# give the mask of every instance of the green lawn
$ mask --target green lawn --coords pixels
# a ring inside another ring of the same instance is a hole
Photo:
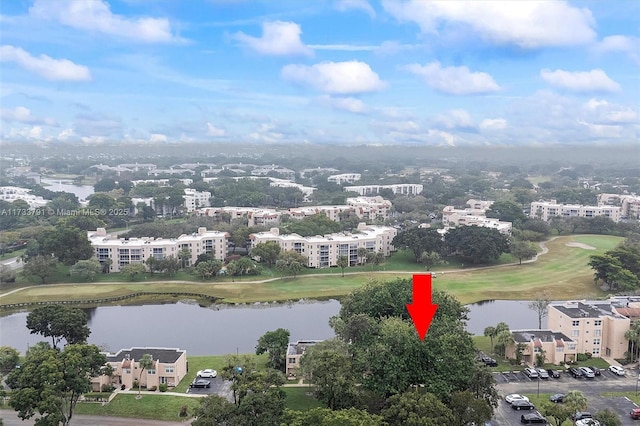
[[[22,256],[26,250],[27,249],[21,249],[19,250],[18,250],[0,255],[0,261],[1,261],[12,258]]]
[[[312,391],[311,387],[304,386],[300,387],[282,387],[286,394],[286,407],[293,410],[303,411],[318,407],[325,407],[324,404],[316,399],[311,395]]]
[[[82,414],[123,417],[172,421],[181,421],[185,419],[178,416],[182,406],[186,405],[188,408],[188,417],[192,416],[195,408],[199,407],[200,403],[200,398],[185,397],[178,397],[160,393],[146,394],[143,391],[143,397],[137,400],[135,394],[118,394],[108,405],[103,405],[99,403],[78,403],[76,407],[76,414]]]
[[[473,269],[468,265],[463,269],[451,270],[452,265],[446,265],[445,271],[441,269],[434,281],[434,288],[451,293],[463,303],[471,303],[483,300],[502,299],[521,300],[532,299],[544,293],[551,299],[564,300],[577,297],[586,298],[600,298],[607,295],[593,284],[593,271],[588,267],[589,256],[599,254],[614,247],[622,241],[620,237],[592,235],[563,236],[546,243],[550,251],[536,262],[520,265],[507,265],[485,268]],[[411,278],[413,271],[367,271],[342,277],[337,268],[331,270],[315,270],[310,274],[258,283],[264,277],[249,277],[252,281],[221,282],[165,281],[150,283],[139,282],[78,284],[69,292],[69,285],[34,286],[1,298],[2,304],[17,303],[27,301],[90,299],[123,295],[143,291],[168,292],[193,292],[221,298],[224,302],[237,303],[307,299],[335,298],[347,294],[372,279],[392,280],[398,277]],[[595,250],[567,246],[571,241],[593,246]],[[399,265],[404,263],[399,259],[394,259],[380,268],[389,268],[397,261]],[[150,300],[162,300],[163,296],[150,296]],[[419,268],[414,272],[425,272],[423,268]],[[349,268],[347,272],[353,272],[353,268]],[[331,275],[321,275],[330,271]]]

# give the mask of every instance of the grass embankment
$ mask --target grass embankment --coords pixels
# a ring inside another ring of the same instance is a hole
[[[538,261],[521,265],[504,265],[477,269],[468,265],[464,268],[439,272],[434,282],[434,289],[449,291],[463,303],[470,303],[483,300],[502,299],[523,300],[535,298],[544,293],[551,299],[558,300],[576,298],[602,297],[606,294],[593,284],[593,272],[588,265],[589,256],[610,250],[622,241],[621,237],[588,235],[562,236],[546,244],[550,252],[539,257]],[[339,269],[319,270],[293,278],[276,279],[268,282],[257,282],[265,277],[252,277],[255,281],[233,282],[178,282],[174,281],[147,283],[94,283],[32,286],[0,298],[2,304],[18,303],[29,301],[83,300],[119,296],[142,291],[155,292],[193,292],[219,298],[228,303],[244,303],[339,297],[348,293],[372,279],[391,280],[398,277],[410,278],[412,273],[425,271],[421,266],[394,256],[386,264],[379,267],[382,271],[369,271],[352,274],[354,268],[346,269],[347,274],[342,278]],[[168,296],[149,296],[145,303],[162,300],[171,301]],[[566,246],[571,242],[579,243],[596,248],[595,250]],[[445,269],[454,267],[448,264]]]

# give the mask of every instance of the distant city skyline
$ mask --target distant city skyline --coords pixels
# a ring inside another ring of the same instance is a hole
[[[185,142],[246,143],[417,144],[444,146],[486,145],[637,144],[640,139],[639,111],[640,107],[640,1],[497,1],[353,0],[189,0],[35,0],[3,3],[0,18],[0,94],[1,142],[78,142],[96,144],[117,141],[143,143]]]

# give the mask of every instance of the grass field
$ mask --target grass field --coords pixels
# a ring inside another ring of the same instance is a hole
[[[593,284],[593,271],[588,267],[589,256],[610,250],[623,240],[619,237],[594,235],[560,236],[546,244],[550,252],[540,256],[537,262],[520,265],[501,265],[485,268],[473,269],[468,266],[462,269],[440,271],[434,281],[434,288],[452,293],[464,304],[484,300],[499,299],[526,300],[545,294],[552,299],[560,300],[578,297],[584,298],[601,297],[606,294]],[[391,280],[398,277],[411,278],[411,270],[390,271],[391,263],[383,266],[388,270],[352,273],[352,268],[343,278],[338,270],[328,275],[322,275],[322,271],[293,278],[276,279],[268,282],[201,282],[104,283],[45,285],[24,288],[12,294],[0,295],[0,303],[5,304],[35,301],[79,300],[118,296],[142,291],[157,292],[192,292],[217,297],[228,303],[243,303],[339,297],[348,293],[372,279]],[[141,301],[145,303],[168,301],[166,296],[150,296]],[[593,250],[567,246],[571,241],[596,248]],[[426,272],[421,267],[414,272]]]
[[[286,407],[293,410],[303,411],[319,407],[325,407],[325,405],[310,395],[312,388],[305,386],[300,387],[282,387],[286,394]]]
[[[118,394],[108,405],[103,405],[99,403],[77,403],[75,414],[80,414],[148,419],[172,421],[178,422],[184,420],[179,415],[182,406],[188,406],[187,410],[188,418],[193,415],[195,408],[200,407],[200,398],[180,397],[160,393],[148,394],[143,393],[144,396],[140,399],[136,399],[136,394]]]

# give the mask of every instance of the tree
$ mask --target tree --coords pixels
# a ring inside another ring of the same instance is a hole
[[[542,368],[546,361],[546,352],[542,349],[540,349],[535,355],[535,367]]]
[[[416,263],[420,261],[421,255],[425,252],[441,252],[443,245],[442,238],[436,229],[416,228],[408,230],[399,232],[394,238],[392,242],[395,247],[410,250],[414,255]]]
[[[95,183],[94,186],[94,190],[96,193],[101,192],[109,192],[115,189],[117,185],[115,179],[111,178],[103,178]]]
[[[364,247],[359,247],[357,250],[358,264],[363,264],[366,262],[367,254],[369,253],[367,249]]]
[[[98,260],[92,259],[87,260],[80,260],[71,267],[69,271],[71,276],[77,276],[84,280],[89,281],[93,281],[96,276],[102,271],[102,266]]]
[[[277,370],[284,372],[286,364],[286,357],[290,334],[288,330],[279,327],[276,331],[269,331],[259,338],[256,348],[256,354],[268,353],[270,367]]]
[[[168,256],[158,261],[158,269],[165,273],[169,276],[173,276],[177,273],[180,268],[181,263],[179,259],[175,256]]]
[[[94,253],[93,247],[87,237],[86,232],[74,227],[62,225],[63,226],[57,226],[52,230],[45,232],[42,237],[37,239],[41,242],[42,250],[41,254],[45,255],[52,254],[62,263],[69,266],[74,264],[80,260],[90,259]]]
[[[0,284],[12,283],[15,282],[16,275],[14,270],[9,266],[3,264],[1,265],[0,266]]]
[[[191,250],[188,248],[182,248],[179,252],[177,257],[180,261],[181,268],[184,269],[188,267],[190,263],[191,257]]]
[[[439,253],[433,251],[429,252],[423,252],[419,258],[419,262],[425,265],[427,271],[430,271],[432,267],[441,264],[446,263],[441,257]]]
[[[148,268],[150,273],[153,275],[154,271],[156,271],[159,263],[159,260],[152,256],[149,256],[144,262],[145,264]]]
[[[26,324],[27,328],[31,330],[31,334],[39,334],[47,338],[51,338],[52,346],[55,350],[63,338],[68,344],[78,344],[85,343],[90,333],[90,331],[87,325],[88,320],[86,315],[82,310],[61,305],[48,305],[36,308],[28,314]]]
[[[10,404],[17,412],[18,417],[24,420],[32,418],[37,413],[41,416],[34,421],[37,426],[62,425],[66,426],[70,424],[79,397],[85,393],[91,390],[90,378],[105,373],[106,358],[95,345],[77,344],[68,345],[61,351],[52,348],[31,352],[19,368],[12,371],[7,378],[7,383],[12,389]]]
[[[480,425],[491,419],[493,412],[491,405],[485,400],[475,398],[473,394],[467,390],[462,392],[456,392],[451,395],[451,399],[449,406],[454,416],[455,420],[450,424],[454,426],[464,426],[472,424]]]
[[[604,409],[595,413],[594,418],[599,421],[601,425],[606,426],[622,426],[622,421],[621,423],[620,417],[616,412],[608,408]]]
[[[146,269],[144,265],[139,263],[131,263],[133,264],[128,264],[120,268],[121,274],[126,277],[131,281],[133,281],[138,278],[142,276],[146,273]]]
[[[524,222],[527,218],[521,206],[511,201],[503,200],[505,201],[495,201],[486,212],[486,217],[491,218],[496,218],[502,221],[506,222],[519,223]]]
[[[529,309],[533,310],[536,314],[538,319],[538,328],[542,330],[542,319],[547,316],[548,311],[548,307],[550,303],[550,301],[546,295],[542,295],[544,296],[538,298],[534,300],[528,304]]]
[[[430,393],[424,393],[416,389],[390,397],[386,402],[386,406],[381,412],[382,417],[391,426],[428,426],[451,425],[454,421],[454,416],[451,410],[434,395]]]
[[[196,419],[192,423],[193,426],[214,426],[228,424],[233,415],[235,409],[234,404],[231,403],[224,398],[216,394],[213,394],[201,399],[200,406],[194,412]]]
[[[223,265],[222,261],[215,259],[216,260],[211,260],[203,262],[198,263],[195,268],[196,272],[204,279],[206,279],[217,276],[221,270]]]
[[[0,346],[0,374],[6,374],[10,372],[18,365],[20,353],[14,348],[9,346]]]
[[[261,261],[266,263],[267,265],[272,266],[275,264],[281,251],[281,247],[277,242],[273,241],[267,241],[256,244],[251,250],[251,257],[259,257]]]
[[[353,408],[338,410],[334,410],[319,407],[303,411],[297,411],[286,409],[282,419],[282,423],[291,426],[307,426],[309,425],[320,426],[382,426],[386,424],[379,415],[371,414],[366,411]]]
[[[564,405],[569,408],[571,413],[575,413],[579,411],[583,411],[587,408],[588,404],[587,398],[579,390],[573,390],[566,393],[564,400]]]
[[[226,266],[226,274],[232,277],[232,282],[236,281],[235,280],[235,276],[239,275],[239,273],[241,269],[237,262],[238,261],[230,261]]]
[[[337,260],[337,265],[340,269],[341,267],[342,277],[344,277],[344,269],[349,266],[349,260],[347,256],[339,256]]]
[[[518,258],[520,266],[523,259],[529,259],[533,257],[537,254],[537,250],[535,246],[531,243],[527,241],[516,240],[512,241],[509,247],[509,251],[514,257]]]
[[[252,355],[232,355],[225,358],[223,367],[220,373],[221,378],[232,381],[231,388],[233,392],[235,406],[240,406],[245,398],[250,394],[266,393],[272,390],[279,390],[278,388],[284,384],[285,378],[282,372],[271,369],[264,371],[258,371],[256,368],[256,358]]]
[[[500,346],[501,350],[501,355],[506,357],[506,347],[514,342],[514,339],[512,333],[508,330],[503,330],[498,333],[496,337],[497,342]]]
[[[495,229],[473,225],[471,226],[463,226],[451,229],[445,234],[445,245],[449,253],[455,255],[460,255],[467,258],[473,263],[485,263],[489,261],[498,259],[501,254],[508,252],[509,249],[508,238]]]
[[[497,336],[497,332],[496,327],[492,326],[489,326],[484,329],[484,336],[490,338],[490,342],[491,350],[492,352],[494,350],[493,339]]]
[[[496,383],[493,373],[484,365],[476,363],[473,370],[468,390],[473,393],[476,399],[481,399],[486,401],[493,407],[498,407],[499,400],[499,396],[495,387]]]
[[[640,339],[640,334],[636,328],[631,328],[625,332],[624,337],[629,342],[629,346],[628,357],[631,363],[636,359],[637,353],[637,344]]]
[[[276,263],[276,267],[284,273],[289,273],[293,274],[294,278],[299,274],[308,263],[308,258],[305,256],[300,254],[294,250],[289,250],[281,253],[277,262]]]
[[[141,398],[141,378],[144,371],[149,369],[154,366],[154,360],[152,355],[147,353],[142,356],[139,361],[138,359],[139,367],[138,388],[138,393],[137,398]]]
[[[555,424],[560,425],[573,414],[576,412],[574,410],[572,413],[571,409],[564,404],[558,404],[549,402],[545,402],[542,406],[540,411],[548,418],[552,418],[555,420]]]
[[[24,275],[34,277],[40,278],[41,284],[45,284],[46,280],[54,276],[57,269],[57,262],[56,258],[48,256],[38,255],[34,257],[30,257],[25,263],[22,271]]]

